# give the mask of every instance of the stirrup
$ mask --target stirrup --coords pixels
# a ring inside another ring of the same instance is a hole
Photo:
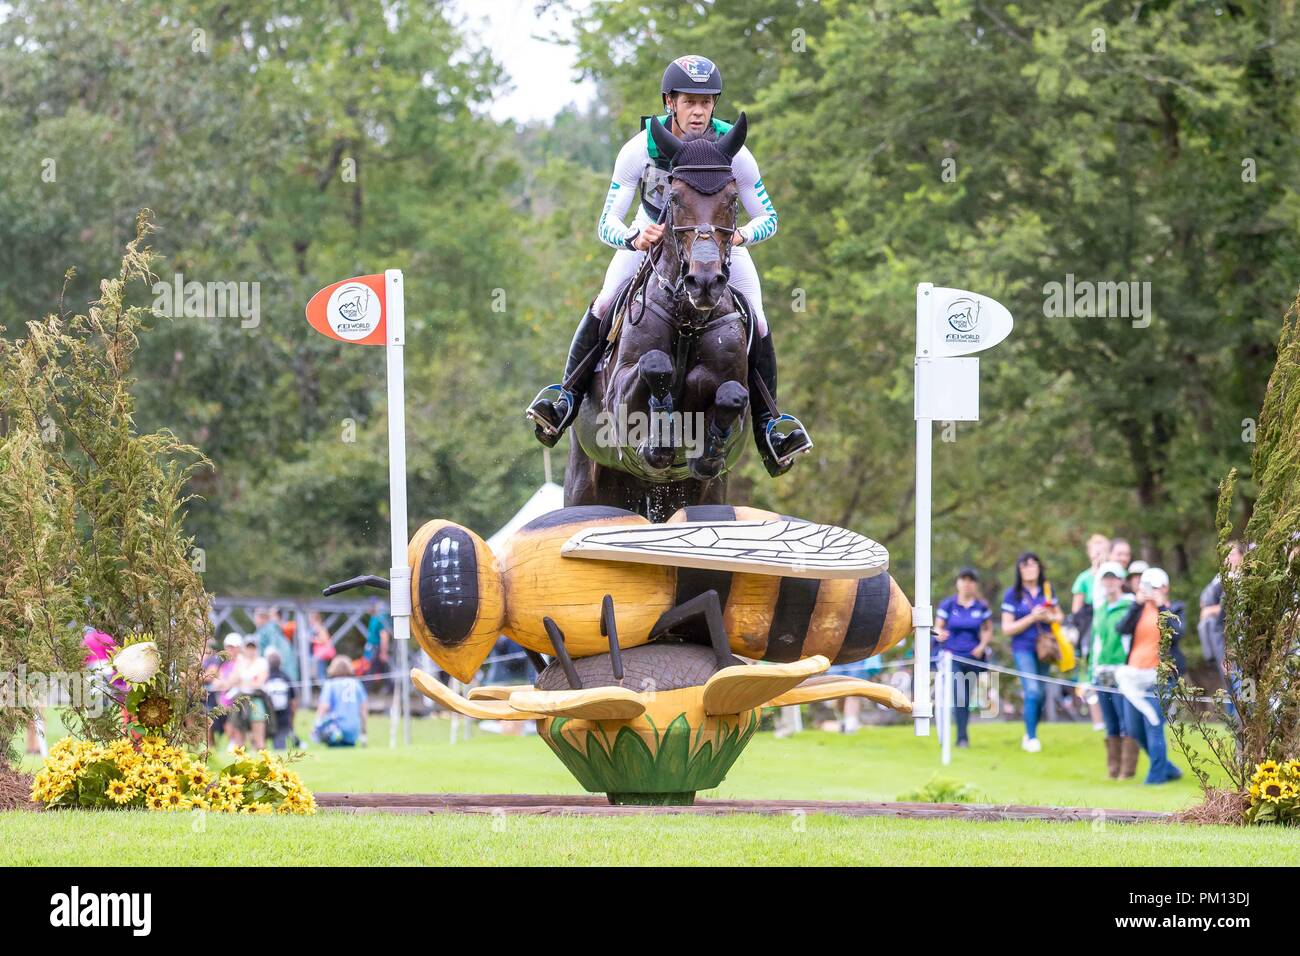
[[[782,414],[767,423],[764,429],[763,441],[759,448],[765,465],[771,477],[779,477],[789,470],[797,456],[808,453],[814,446],[810,437],[801,422],[792,415]]]
[[[553,384],[542,389],[525,411],[525,417],[535,424],[535,435],[540,442],[547,447],[554,447],[575,416],[578,406],[575,395],[560,384]],[[557,408],[562,402],[566,410],[562,415],[557,412]]]

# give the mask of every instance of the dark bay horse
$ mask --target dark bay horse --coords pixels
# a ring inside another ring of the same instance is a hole
[[[653,119],[650,128],[656,146],[670,161],[670,188],[665,200],[663,238],[650,250],[636,278],[610,307],[617,335],[612,348],[607,346],[573,427],[565,486],[565,505],[609,505],[635,511],[658,523],[685,505],[723,503],[728,472],[742,453],[749,405],[748,356],[752,324],[741,299],[728,285],[731,243],[736,223],[737,188],[729,164],[744,142],[747,126],[743,112],[733,127],[714,142],[704,138],[679,139]]]

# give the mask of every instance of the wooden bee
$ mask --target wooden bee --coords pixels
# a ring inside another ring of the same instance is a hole
[[[441,519],[426,523],[410,542],[413,633],[426,652],[448,673],[469,683],[502,632],[531,652],[556,656],[570,675],[570,688],[582,688],[571,660],[610,653],[615,677],[620,677],[619,652],[660,640],[702,644],[713,649],[719,669],[735,664],[733,653],[747,659],[785,663],[819,657],[836,664],[860,660],[894,646],[912,629],[910,603],[886,571],[885,549],[853,532],[744,507],[700,506],[681,509],[666,523],[657,525],[634,513],[617,508],[586,506],[561,509],[537,518],[516,532],[496,556],[471,530]]]

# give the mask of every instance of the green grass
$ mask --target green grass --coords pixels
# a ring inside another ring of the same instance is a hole
[[[725,798],[892,801],[920,788],[937,776],[967,785],[986,802],[1174,811],[1197,803],[1200,792],[1179,753],[1172,757],[1185,772],[1184,780],[1155,787],[1142,784],[1147,762],[1143,756],[1134,780],[1113,781],[1106,778],[1103,737],[1084,724],[1048,724],[1040,730],[1043,752],[1029,755],[1020,749],[1021,727],[1018,723],[973,722],[971,750],[954,749],[952,763],[942,768],[936,738],[915,738],[910,724],[864,728],[853,736],[810,730],[782,740],[767,732],[756,734],[721,786],[700,796]],[[576,794],[586,792],[538,737],[510,737],[478,732],[469,740],[451,744],[447,719],[417,719],[412,722],[412,744],[390,748],[387,718],[371,718],[368,747],[332,750],[313,744],[295,768],[313,791]],[[304,738],[311,721],[303,713],[299,729]],[[24,765],[33,770],[39,763],[30,757]]]
[[[109,812],[0,813],[0,865],[96,864],[150,865],[179,864],[293,865],[386,864],[506,865],[515,864],[694,864],[1019,865],[1300,865],[1300,834],[1294,831],[1157,824],[1074,823],[933,821],[822,816],[649,817],[605,818],[443,815],[419,816],[321,814],[308,820]],[[1106,780],[1101,735],[1078,723],[1044,726],[1042,754],[1021,752],[1017,724],[974,723],[971,750],[954,751],[953,763],[941,769],[936,740],[914,738],[910,726],[867,728],[852,736],[810,731],[783,740],[760,732],[712,796],[733,798],[894,800],[938,776],[967,785],[989,802],[1174,810],[1196,803],[1199,793],[1192,779],[1158,787]],[[446,720],[415,720],[412,745],[389,749],[387,720],[371,720],[369,747],[350,751],[312,747],[297,769],[315,791],[581,793],[581,788],[537,737],[505,737],[482,733],[452,746]]]
[[[230,865],[253,866],[318,865],[751,865],[784,864],[922,865],[1300,865],[1300,835],[1286,830],[1180,826],[1161,824],[1095,826],[1089,823],[986,823],[831,817],[668,817],[604,818],[437,815],[433,816],[323,815],[312,818],[241,818],[103,811],[0,814],[0,862],[10,865]]]

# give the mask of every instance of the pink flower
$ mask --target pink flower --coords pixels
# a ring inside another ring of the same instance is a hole
[[[107,665],[118,649],[114,638],[106,633],[95,629],[88,629],[83,638],[83,645],[87,651],[82,663],[91,668],[101,664]],[[129,684],[120,678],[112,681],[110,686],[119,691],[126,692],[129,688]]]

